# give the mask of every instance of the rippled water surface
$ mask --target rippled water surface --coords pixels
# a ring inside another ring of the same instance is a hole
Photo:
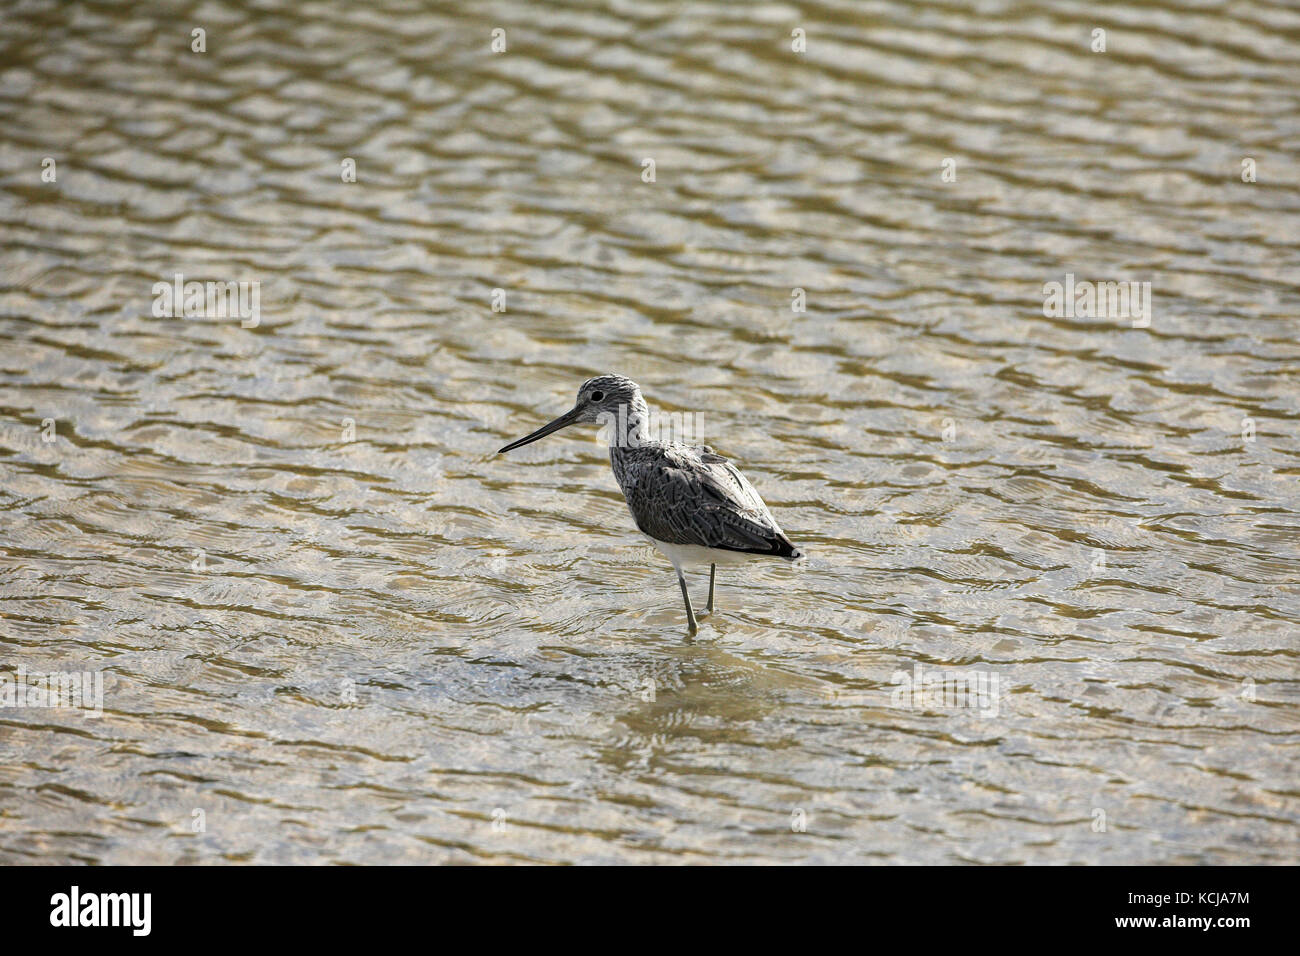
[[[1294,863],[1300,831],[1300,484],[1300,9],[1291,3],[877,2],[810,3],[4,2],[0,28],[0,670],[102,672],[103,717],[50,708],[0,708],[0,862],[507,862]],[[570,431],[501,458],[494,450],[568,408],[582,379],[611,369],[635,378],[660,410],[700,412],[704,440],[739,463],[809,560],[719,570],[719,610],[690,642],[671,566],[635,530],[594,434]],[[174,277],[260,283],[260,321],[154,315],[154,286]],[[1075,279],[1150,282],[1151,322],[1044,314],[1044,283]],[[896,693],[918,672],[997,682],[991,707]]]

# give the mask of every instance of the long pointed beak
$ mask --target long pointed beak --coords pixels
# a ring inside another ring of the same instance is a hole
[[[522,446],[532,443],[576,422],[579,415],[579,409],[575,407],[532,433],[500,449],[497,454],[502,454]]]

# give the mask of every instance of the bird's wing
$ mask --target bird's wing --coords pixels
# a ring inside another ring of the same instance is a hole
[[[673,544],[688,544],[727,550],[787,557],[796,552],[753,487],[727,459],[706,449],[644,447],[630,451],[623,465],[620,483],[637,526],[650,537]]]

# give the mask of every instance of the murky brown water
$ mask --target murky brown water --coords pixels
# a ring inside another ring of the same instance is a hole
[[[1300,10],[1291,4],[1037,2],[728,4],[409,3],[4,3],[0,29],[0,669],[103,672],[103,718],[32,707],[0,709],[0,862],[1295,862],[1300,829],[1300,484]],[[662,410],[702,412],[706,440],[741,464],[810,561],[720,573],[721,612],[689,643],[670,566],[637,535],[592,435],[560,435],[501,460],[494,450],[566,408],[582,378],[609,369],[633,376]],[[260,321],[154,316],[154,283],[187,279],[260,283]],[[1151,321],[1044,315],[1044,282],[1149,281]],[[898,698],[895,673],[996,679],[992,707]]]

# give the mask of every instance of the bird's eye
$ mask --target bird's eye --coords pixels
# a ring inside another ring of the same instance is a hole
[[[598,390],[590,393],[590,401],[594,403],[599,402],[603,399],[603,392]]]

